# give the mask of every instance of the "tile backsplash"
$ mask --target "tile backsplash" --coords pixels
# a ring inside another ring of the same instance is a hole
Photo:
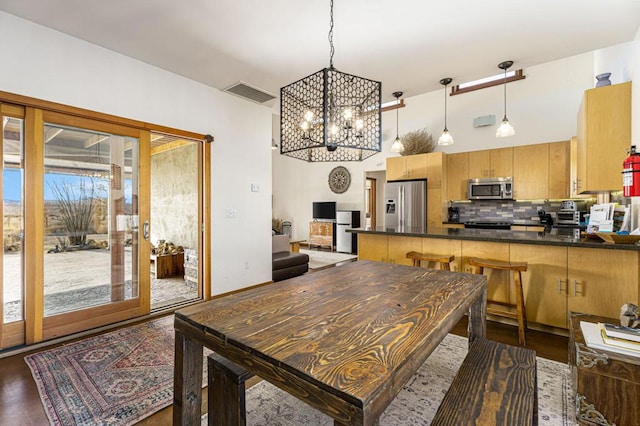
[[[555,220],[555,213],[559,211],[561,206],[561,200],[542,200],[524,201],[508,200],[490,201],[486,201],[474,201],[468,202],[464,201],[460,202],[452,201],[450,206],[459,208],[460,212],[460,222],[483,219],[484,220],[497,221],[501,220],[510,221],[539,221],[537,210],[540,208],[551,214]],[[594,200],[586,200],[594,202]]]

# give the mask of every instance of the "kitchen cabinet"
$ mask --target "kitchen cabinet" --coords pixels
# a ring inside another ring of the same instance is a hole
[[[528,321],[560,328],[567,328],[567,248],[542,245],[522,244],[510,244],[510,262],[527,262],[527,272],[521,272],[526,311]]]
[[[464,228],[464,224],[460,223],[443,223],[442,226],[443,228],[462,229]]]
[[[389,181],[415,179],[424,179],[428,177],[427,171],[428,169],[428,154],[420,154],[416,155],[393,157],[387,158],[386,163],[386,180]]]
[[[388,262],[389,255],[388,252],[388,246],[389,238],[387,235],[379,234],[368,234],[358,233],[358,260],[368,260],[380,262]]]
[[[446,153],[438,152],[427,153],[427,167],[426,176],[428,180],[427,185],[428,189],[443,189],[443,181],[445,182],[447,166],[446,161]]]
[[[513,195],[515,199],[543,199],[548,198],[549,188],[549,144],[543,144],[519,146],[513,148]]]
[[[513,176],[513,148],[504,148],[476,151],[469,152],[469,178],[473,179],[477,178],[496,177],[508,177]]]
[[[469,152],[462,152],[464,153],[448,154],[446,158],[447,167],[446,174],[447,191],[446,200],[468,200],[468,195],[469,163]]]
[[[413,265],[413,260],[407,258],[406,254],[411,251],[416,251],[421,252],[422,248],[422,239],[419,237],[409,237],[402,236],[398,237],[393,237],[389,238],[388,247],[388,263],[401,264],[411,266]]]
[[[461,270],[462,258],[462,245],[460,240],[453,240],[433,238],[422,238],[422,253],[427,253],[437,255],[447,256],[452,255],[456,257],[450,265],[451,271],[457,272],[457,271]],[[427,267],[438,269],[440,268],[440,264],[434,263],[430,263]],[[421,266],[426,266],[424,261]]]
[[[461,247],[462,261],[462,272],[472,273],[474,268],[467,264],[470,257],[476,257],[504,261],[509,261],[509,244],[494,242],[488,242],[464,240]],[[511,292],[512,282],[512,271],[485,269],[484,274],[487,275],[487,299],[500,302],[510,303],[511,298],[509,294],[513,293],[515,299],[515,291]]]
[[[562,142],[549,143],[548,172],[549,170],[548,181],[548,199],[564,199],[570,197],[570,184],[571,180],[570,173],[570,141],[560,141]]]
[[[568,311],[583,312],[595,315],[618,318],[621,306],[626,303],[638,304],[639,296],[639,259],[637,251],[612,251],[604,249],[591,249],[575,247],[568,247]]]
[[[627,156],[627,152],[631,144],[631,82],[596,88],[585,91],[578,115],[577,151],[576,155],[577,169],[577,193],[590,193],[604,191],[618,191],[622,189],[622,181],[621,177],[622,163]]]

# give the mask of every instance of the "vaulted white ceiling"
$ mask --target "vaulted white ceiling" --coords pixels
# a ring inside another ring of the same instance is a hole
[[[456,83],[500,73],[497,64],[504,60],[514,60],[514,68],[523,68],[632,40],[640,27],[640,0],[452,0],[446,1],[418,0],[335,0],[334,9],[334,66],[341,71],[382,81],[384,101],[393,99],[391,92],[403,90],[406,97],[439,89],[440,78],[452,77]],[[220,89],[225,88],[241,80],[277,96],[281,87],[329,65],[329,0],[28,0],[0,0],[0,10],[60,31]]]

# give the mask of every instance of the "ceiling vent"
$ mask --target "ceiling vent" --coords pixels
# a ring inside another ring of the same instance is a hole
[[[261,104],[273,100],[275,96],[262,90],[252,86],[244,82],[240,81],[241,82],[236,83],[225,89],[225,91],[235,95],[249,100]]]

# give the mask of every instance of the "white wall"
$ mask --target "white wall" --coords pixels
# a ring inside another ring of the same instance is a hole
[[[271,280],[270,200],[271,190],[271,160],[270,156],[271,110],[227,94],[207,86],[22,19],[0,12],[0,50],[4,56],[0,70],[0,90],[190,131],[213,135],[215,139],[212,149],[212,258],[212,294],[222,293]],[[223,219],[223,211],[229,208],[236,209],[236,219]],[[260,192],[250,192],[251,182],[260,185]]]
[[[507,114],[516,131],[516,136],[509,138],[495,138],[495,131],[504,114],[503,87],[498,86],[448,98],[448,127],[455,139],[454,145],[435,149],[450,153],[567,140],[577,133],[577,114],[584,90],[594,87],[594,53],[590,52],[525,69],[526,79],[507,85]],[[386,157],[398,155],[389,151],[396,132],[396,111],[383,113],[383,151],[361,163],[351,162],[341,164],[350,170],[352,177],[352,185],[346,193],[338,195],[329,190],[327,178],[330,171],[338,163],[308,163],[281,155],[275,150],[273,156],[274,216],[293,221],[294,238],[308,238],[308,223],[311,219],[311,202],[337,200],[339,209],[352,209],[363,210],[364,200],[364,172],[384,170],[386,166]],[[437,91],[404,99],[406,107],[399,110],[399,131],[401,135],[410,131],[426,127],[437,140],[444,125],[444,94],[442,89]],[[473,128],[473,118],[492,114],[496,116],[497,125],[480,128]],[[382,90],[389,92],[402,89],[402,87],[389,87]],[[513,68],[518,68],[517,59]],[[496,65],[496,75],[500,71]]]

